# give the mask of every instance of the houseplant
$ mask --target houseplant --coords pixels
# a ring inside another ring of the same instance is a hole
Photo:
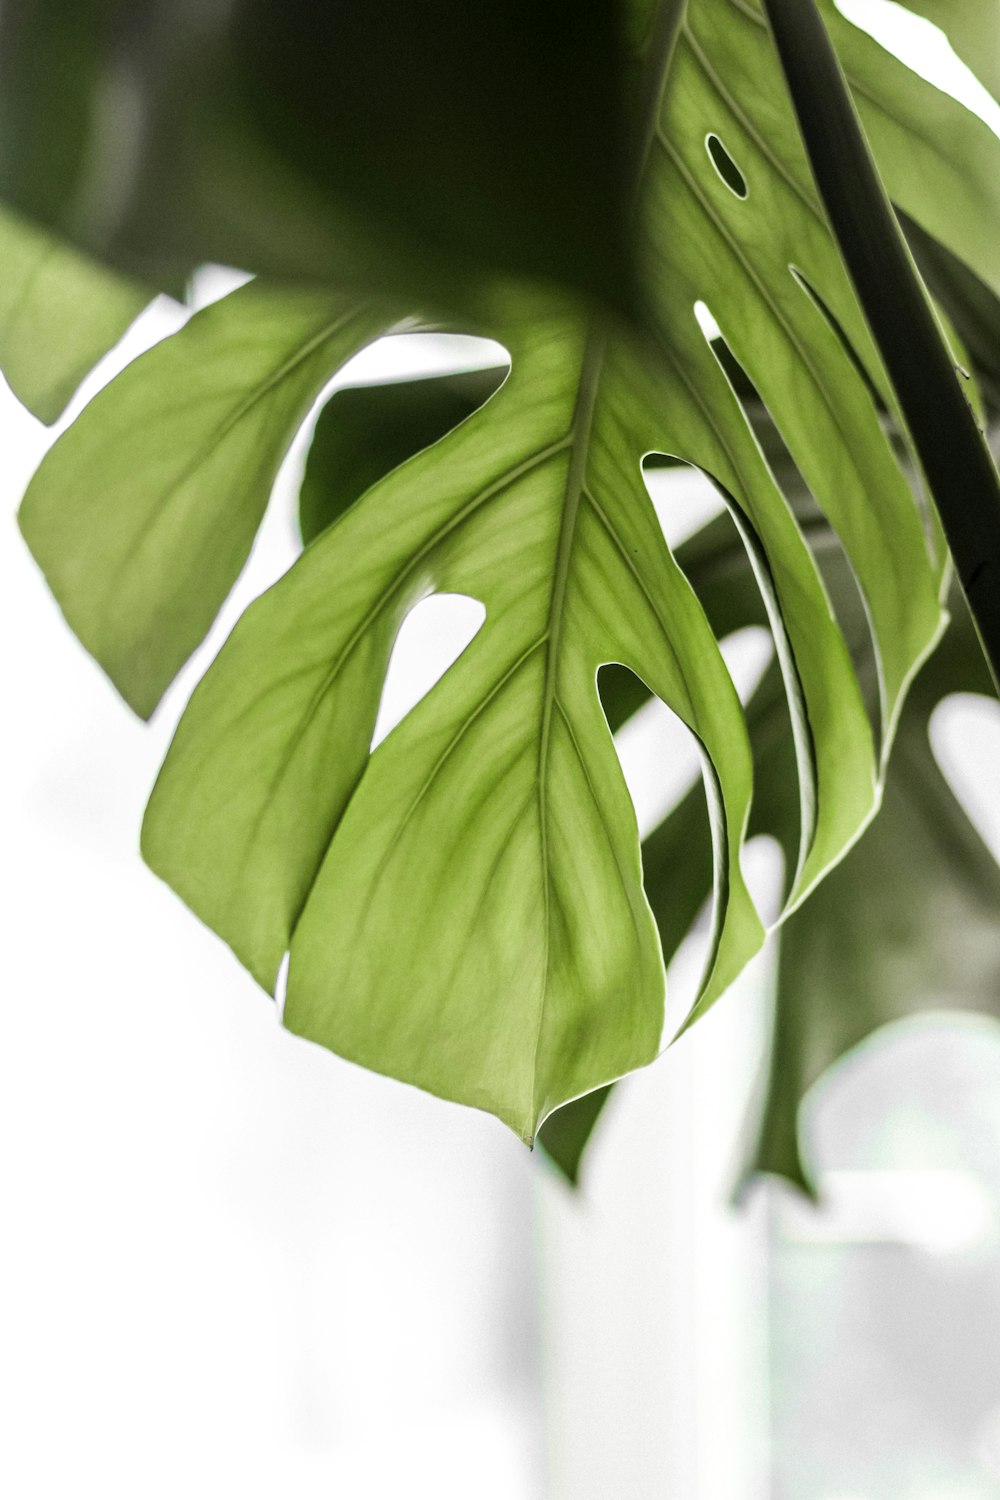
[[[208,256],[262,273],[124,371],[57,442],[26,494],[21,526],[70,623],[138,713],[148,714],[209,626],[246,558],[283,453],[341,362],[383,331],[423,325],[489,334],[511,352],[510,376],[456,428],[432,413],[410,456],[394,440],[364,497],[322,474],[341,419],[335,400],[320,417],[303,493],[312,499],[300,562],[247,612],[193,697],[154,791],[143,834],[146,858],[272,992],[289,952],[285,1025],[361,1063],[495,1113],[528,1141],[550,1115],[550,1149],[572,1175],[603,1085],[652,1059],[662,1042],[663,960],[714,886],[714,936],[692,1021],[717,1000],[765,936],[739,865],[756,773],[753,824],[778,834],[791,859],[785,913],[810,952],[837,867],[879,812],[895,737],[921,736],[918,683],[989,685],[964,619],[946,633],[947,549],[915,462],[918,458],[955,546],[973,513],[972,559],[960,565],[988,646],[993,639],[996,484],[979,431],[994,374],[998,144],[991,132],[821,5],[888,187],[950,331],[938,332],[880,200],[812,5],[670,0],[536,18],[499,5],[463,27],[454,5],[373,32],[361,12],[323,50],[302,8],[237,7],[236,27],[163,28],[152,5],[122,43],[105,7],[20,10],[10,60],[0,185],[14,206],[5,227],[10,278],[0,360],[26,402],[49,419],[148,295],[136,277],[168,284]],[[685,719],[704,751],[713,843],[697,839],[702,807],[690,798],[641,851],[608,730],[651,690]],[[429,591],[466,593],[486,605],[486,623],[461,659],[378,750],[368,753],[389,651],[405,614]],[[794,1108],[816,1069],[906,1003],[876,970],[821,1047],[805,989],[787,989],[762,1163],[805,1180],[795,1149]],[[640,478],[648,453],[697,464],[724,492],[730,515],[672,558]],[[745,717],[718,651],[718,637],[758,617],[774,631],[777,663]],[[975,909],[996,906],[996,873],[961,824]],[[363,59],[393,106],[377,123],[348,86]],[[976,63],[992,16],[970,5],[955,39]],[[78,87],[44,129],[39,114],[67,56]],[[72,237],[114,272],[52,245],[22,214]],[[114,111],[123,75],[140,101],[137,121]],[[319,63],[338,62],[346,90],[331,103]],[[994,991],[992,948],[983,963],[982,996]]]

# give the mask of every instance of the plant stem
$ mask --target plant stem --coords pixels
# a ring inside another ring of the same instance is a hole
[[[876,169],[846,81],[814,0],[762,0],[783,68],[817,186],[859,300],[894,389],[915,450],[925,474],[996,685],[1000,693],[1000,480],[985,438],[961,385],[932,307]]]

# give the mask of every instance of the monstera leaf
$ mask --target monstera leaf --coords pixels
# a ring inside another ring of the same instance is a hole
[[[505,344],[512,367],[500,389],[453,430],[378,478],[359,499],[331,500],[327,527],[312,487],[329,434],[322,418],[302,506],[307,548],[282,580],[250,607],[193,695],[154,790],[143,832],[144,856],[272,992],[288,955],[284,1024],[356,1061],[497,1114],[528,1141],[551,1110],[651,1060],[661,1044],[664,976],[658,893],[678,887],[677,860],[642,870],[635,821],[595,684],[599,669],[617,663],[672,707],[696,737],[705,759],[715,911],[709,955],[691,1020],[716,999],[764,939],[740,869],[752,788],[751,736],[717,644],[727,629],[706,577],[676,566],[641,478],[643,457],[659,452],[702,468],[724,495],[758,613],[773,629],[778,663],[767,690],[784,719],[795,822],[786,915],[834,868],[874,815],[907,686],[941,634],[945,554],[911,487],[908,454],[887,431],[894,400],[820,206],[761,12],[742,0],[696,0],[679,29],[673,6],[648,7],[642,119],[626,174],[636,185],[631,233],[648,306],[649,333],[541,286],[494,284],[465,328]],[[195,316],[183,331],[138,361],[89,406],[44,462],[26,498],[21,524],[72,623],[135,707],[148,713],[204,632],[245,557],[278,465],[306,412],[349,353],[414,310],[254,285]],[[852,34],[848,50],[884,136],[880,161],[891,191],[915,221],[994,290],[1000,284],[998,142],[962,109],[901,69],[887,69]],[[370,745],[392,644],[409,610],[431,592],[467,594],[486,607],[485,625],[440,682],[373,752]],[[824,517],[820,549],[795,512],[795,487],[778,483],[748,420],[747,377]],[[831,535],[856,579],[864,605],[837,618],[818,562]],[[874,726],[851,649],[860,616],[872,661]],[[977,178],[976,226],[955,212]],[[770,796],[765,765],[755,807]],[[730,354],[710,338],[715,317]]]
[[[943,640],[912,686],[899,725],[880,813],[860,842],[781,929],[769,1080],[761,1118],[747,1122],[753,1147],[745,1169],[779,1173],[812,1193],[814,1182],[800,1152],[798,1106],[812,1084],[848,1051],[884,1024],[925,1009],[960,1008],[1000,1016],[1000,870],[948,787],[930,750],[927,725],[939,701],[956,692],[991,693],[989,675],[962,599],[953,590],[953,617]],[[480,401],[498,378],[496,371],[340,391],[327,403],[308,460],[301,499],[315,533],[343,513],[381,473],[380,462],[437,440]],[[644,882],[667,959],[674,954],[712,891],[712,848],[701,789],[693,790],[643,845]],[[772,666],[748,707],[758,789],[750,830],[778,839],[789,871],[794,867],[799,827],[792,738],[778,673]],[[761,403],[744,379],[739,387],[761,444],[819,557],[869,697],[877,694],[858,591],[828,527],[792,466]],[[677,556],[720,637],[766,618],[746,553],[731,522],[722,516],[682,546]],[[969,298],[969,273],[910,226],[918,256],[934,255],[929,268],[965,342],[976,338],[985,362],[972,360],[980,384],[993,389],[992,368],[1000,353],[1000,305],[981,287]],[[578,1181],[583,1156],[610,1090],[597,1089],[548,1117],[538,1140],[570,1181]],[[648,697],[641,683],[628,672],[606,670],[598,681],[608,723],[617,730]]]

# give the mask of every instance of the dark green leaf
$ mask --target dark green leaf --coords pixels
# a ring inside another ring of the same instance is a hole
[[[0,16],[0,192],[17,207],[130,270],[136,265],[172,279],[203,260],[223,261],[260,272],[353,284],[365,291],[434,294],[454,306],[464,285],[498,273],[550,279],[622,308],[635,304],[625,237],[624,147],[632,124],[626,108],[627,38],[618,0],[590,0],[584,25],[568,0],[538,6],[527,0],[495,0],[472,8],[460,0],[317,5],[310,0],[250,0],[183,7],[152,0],[23,0]]]

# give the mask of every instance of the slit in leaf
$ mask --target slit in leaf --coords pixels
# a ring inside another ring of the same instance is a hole
[[[748,196],[748,187],[745,177],[718,135],[710,132],[706,137],[706,147],[710,158],[720,178],[727,188],[739,199],[746,200]]]
[[[788,269],[795,282],[823,316],[840,343],[843,350],[871,398],[881,417],[888,416],[886,404],[870,373],[839,320],[822,297],[801,270],[791,263]]]
[[[763,400],[720,332],[708,341],[740,404],[774,477],[802,531],[818,567],[852,659],[873,731],[880,732],[882,715],[877,655],[870,618],[858,580],[839,538],[806,483]],[[839,327],[817,297],[817,305],[830,320],[863,378],[864,373]],[[807,283],[791,268],[807,296],[816,297]]]

